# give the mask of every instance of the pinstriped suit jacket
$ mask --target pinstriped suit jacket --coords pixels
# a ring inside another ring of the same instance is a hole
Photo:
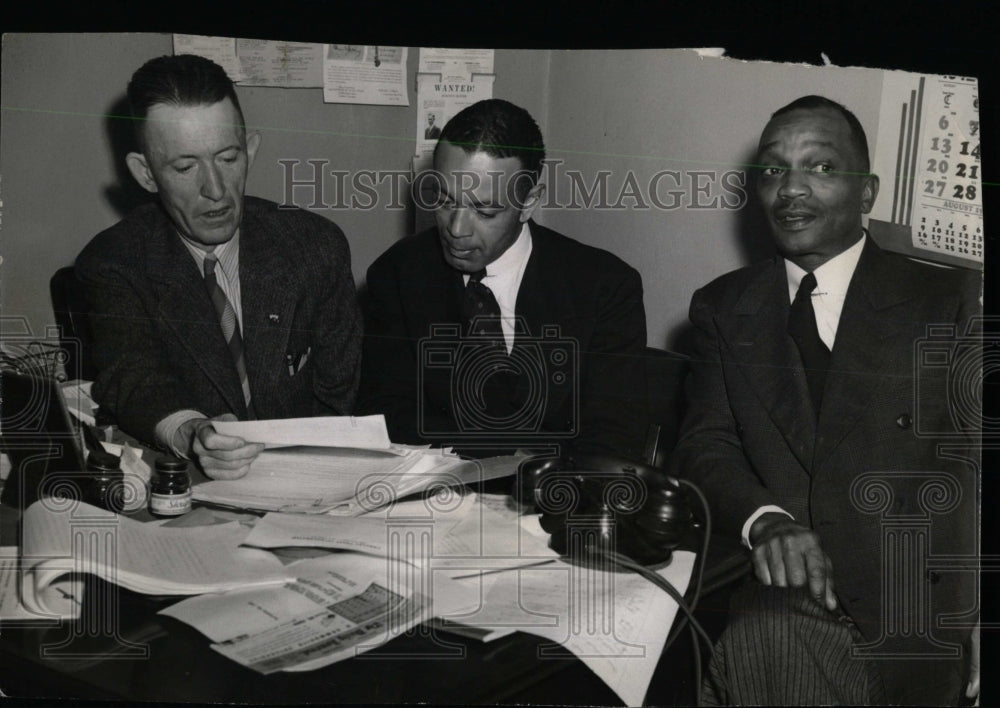
[[[116,225],[97,235],[79,255],[75,267],[89,300],[94,341],[93,356],[98,373],[92,393],[100,405],[111,413],[125,432],[153,444],[155,423],[175,410],[192,408],[211,416],[229,412],[245,419],[246,411],[239,378],[201,274],[158,202],[140,207]],[[246,196],[240,232],[240,271],[246,364],[256,415],[262,419],[350,413],[356,393],[360,363],[361,323],[350,266],[349,246],[341,230],[329,220],[299,209],[282,209],[272,202]],[[287,356],[304,362],[299,370],[290,374]]]
[[[800,356],[786,331],[789,302],[784,265],[780,258],[724,275],[694,294],[689,313],[695,332],[688,389],[688,408],[673,460],[674,473],[692,479],[706,491],[717,527],[737,537],[748,516],[762,505],[776,504],[816,531],[833,564],[837,597],[870,642],[885,640],[884,650],[907,652],[933,650],[933,641],[962,642],[969,632],[935,628],[933,619],[976,609],[974,574],[967,572],[939,572],[921,566],[911,576],[898,567],[885,569],[893,554],[886,541],[895,521],[927,526],[929,547],[918,550],[936,557],[977,552],[978,431],[962,432],[950,413],[949,390],[978,383],[953,379],[960,368],[946,363],[969,321],[979,310],[979,275],[927,266],[881,251],[869,238],[849,287],[836,338],[818,421],[812,409]],[[938,671],[947,670],[948,661],[903,660],[881,662],[890,699]],[[931,324],[952,325],[959,335],[930,346],[952,352],[944,358],[918,359]],[[940,487],[955,505],[933,503],[929,474],[944,472],[951,481]],[[883,500],[877,479],[889,479],[890,495]],[[913,623],[925,616],[932,621],[929,631]],[[888,627],[889,618],[901,612],[901,626]],[[923,596],[932,607],[926,614],[918,607]],[[865,495],[859,484],[873,482]]]

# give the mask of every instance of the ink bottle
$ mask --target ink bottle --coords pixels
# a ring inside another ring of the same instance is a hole
[[[88,454],[86,462],[87,470],[87,488],[84,493],[83,500],[95,506],[120,514],[124,509],[125,496],[124,479],[124,474],[120,467],[120,459],[115,455],[107,452],[93,451]]]
[[[156,460],[155,469],[150,482],[149,510],[153,515],[167,517],[183,515],[191,510],[192,494],[187,461],[173,456],[161,456]]]

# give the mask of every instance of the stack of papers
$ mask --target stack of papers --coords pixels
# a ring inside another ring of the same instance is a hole
[[[92,574],[136,592],[161,595],[190,595],[223,591],[255,585],[280,584],[291,578],[281,561],[271,553],[256,549],[239,547],[249,530],[236,522],[203,527],[175,528],[136,521],[81,502],[61,504],[61,500],[45,498],[29,506],[22,520],[21,603],[39,618],[72,618],[79,613],[82,584],[77,575],[83,573]]]
[[[213,424],[218,432],[265,444],[266,448],[252,464],[248,475],[237,480],[214,480],[195,485],[193,493],[194,500],[247,509],[303,513],[362,514],[434,486],[453,486],[489,478],[481,463],[465,461],[445,450],[392,444],[389,440],[383,415],[362,417],[323,417],[281,420],[218,422]],[[496,474],[512,474],[516,468],[516,458],[512,457]]]
[[[243,543],[263,548],[304,547],[349,551],[289,564],[297,578],[282,587],[251,588],[219,595],[190,598],[161,612],[198,628],[211,639],[215,650],[260,673],[310,670],[348,658],[385,643],[418,622],[441,618],[434,626],[487,640],[519,630],[546,638],[578,656],[629,705],[641,704],[679,607],[666,593],[638,575],[593,565],[583,566],[567,563],[547,546],[548,537],[534,515],[520,515],[504,496],[468,495],[435,505],[418,498],[356,518],[270,513],[259,521]],[[676,551],[672,563],[658,573],[685,592],[695,559],[692,553]]]

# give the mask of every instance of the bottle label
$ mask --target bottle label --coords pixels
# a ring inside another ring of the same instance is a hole
[[[162,494],[152,493],[150,496],[150,512],[155,514],[164,515],[181,515],[186,513],[191,510],[192,500],[192,493],[190,489],[185,492],[180,494]]]

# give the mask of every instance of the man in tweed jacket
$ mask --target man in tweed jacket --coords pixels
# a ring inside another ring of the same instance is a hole
[[[957,425],[948,391],[971,382],[946,380],[957,371],[949,364],[979,307],[979,274],[928,266],[881,251],[861,227],[861,215],[872,209],[879,178],[869,173],[867,142],[860,124],[847,108],[812,95],[776,111],[760,139],[757,192],[780,257],[724,275],[694,294],[689,314],[695,331],[687,411],[673,461],[675,473],[692,479],[706,492],[717,528],[742,540],[752,551],[755,578],[735,592],[728,623],[711,665],[713,699],[722,703],[776,705],[894,703],[955,704],[966,685],[967,650],[979,645],[970,631],[977,607],[975,573],[977,490],[976,429]],[[827,363],[819,367],[792,335],[793,309],[808,302],[813,336],[826,348]],[[917,358],[930,324],[952,333],[933,345],[944,358]],[[966,568],[944,573],[929,564],[931,558],[967,559]],[[924,530],[906,537],[905,524]],[[965,621],[937,624],[949,615]]]
[[[182,55],[151,60],[133,75],[128,92],[141,151],[128,153],[127,166],[143,188],[159,197],[95,237],[80,255],[75,266],[89,298],[97,370],[93,397],[113,416],[122,430],[146,442],[198,460],[207,474],[217,479],[243,476],[262,447],[214,432],[210,419],[281,418],[351,413],[359,376],[361,328],[346,238],[336,225],[320,216],[243,195],[246,177],[260,141],[259,134],[247,135],[232,83],[220,67],[200,57]],[[207,285],[207,261],[213,262],[215,289]],[[238,343],[234,349],[231,323],[235,318]],[[224,334],[224,314],[230,318],[230,335]]]

